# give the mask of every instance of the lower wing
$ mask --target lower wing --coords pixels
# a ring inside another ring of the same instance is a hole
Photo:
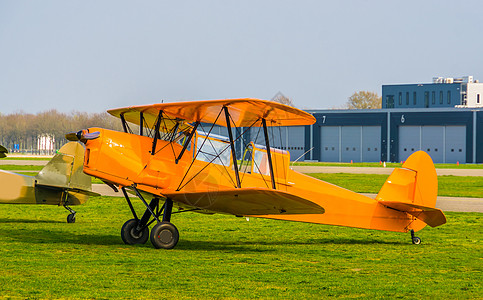
[[[324,208],[308,200],[287,192],[280,191],[261,188],[242,188],[235,189],[200,192],[178,192],[163,194],[167,197],[177,202],[202,209],[218,212],[228,213],[241,216],[246,215],[288,214],[322,214],[325,212]]]

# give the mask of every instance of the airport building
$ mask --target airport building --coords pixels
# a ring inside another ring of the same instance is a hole
[[[382,108],[439,108],[444,107],[479,108],[483,108],[483,83],[479,83],[478,80],[474,80],[472,76],[466,76],[459,78],[452,78],[434,77],[432,83],[424,84],[412,84],[382,85]]]
[[[430,155],[435,163],[483,163],[483,84],[473,79],[471,75],[461,78],[434,78],[433,83],[419,84],[383,85],[382,90],[382,109],[362,110],[305,110],[315,116],[317,122],[312,126],[283,128],[278,132],[272,133],[273,147],[290,150],[292,162],[301,156],[301,160],[308,160],[330,162],[377,162],[381,161],[396,162],[404,161],[413,153],[419,150],[424,150]],[[255,134],[253,128],[250,134]]]
[[[459,78],[434,77],[432,83],[418,84],[382,85],[382,109],[354,110],[305,110],[316,117],[316,123],[310,126],[269,127],[270,146],[290,151],[291,161],[352,162],[403,162],[414,152],[423,150],[429,154],[435,163],[483,163],[483,83],[479,83],[470,76]],[[258,126],[249,130],[245,128],[236,128],[235,137],[243,133],[243,144],[240,139],[235,142],[237,155],[241,159],[245,143],[252,140],[261,145],[265,144],[263,131]],[[226,127],[215,126],[212,133],[227,136]],[[203,129],[208,132],[209,127]]]
[[[435,163],[483,163],[483,109],[457,108],[431,108],[429,109],[391,109],[369,110],[318,110],[308,111],[316,117],[317,121],[314,125],[306,126],[305,133],[307,137],[305,141],[305,149],[313,149],[305,155],[305,160],[310,160],[334,162],[373,162],[384,161],[397,162],[404,161],[413,153],[419,150],[424,150],[430,155]]]

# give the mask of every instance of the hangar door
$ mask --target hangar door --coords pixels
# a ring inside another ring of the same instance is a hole
[[[354,162],[375,162],[380,161],[381,153],[381,126],[321,126],[321,161],[334,162],[350,162],[351,160]]]
[[[466,161],[466,126],[399,126],[399,160],[404,161],[413,153],[419,150],[423,150],[429,154],[435,163],[453,163]]]

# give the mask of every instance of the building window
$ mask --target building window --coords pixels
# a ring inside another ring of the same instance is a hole
[[[406,92],[406,105],[409,105],[409,92]]]
[[[480,94],[477,94],[477,99],[476,103],[479,104],[480,102]]]
[[[439,102],[441,104],[443,104],[443,91],[440,91]]]
[[[399,94],[398,101],[400,107],[402,104],[402,92],[399,92]]]
[[[436,96],[435,95],[435,91],[432,91],[432,96],[431,94],[432,100],[432,101],[433,106],[436,102],[435,103],[436,99],[435,101]]]
[[[448,91],[447,94],[447,104],[451,104],[451,91]]]
[[[394,95],[387,95],[386,98],[386,108],[394,108]]]
[[[425,92],[424,95],[424,104],[427,109],[429,106],[429,92]]]
[[[415,92],[413,92],[413,105],[416,105],[417,103],[417,93]]]

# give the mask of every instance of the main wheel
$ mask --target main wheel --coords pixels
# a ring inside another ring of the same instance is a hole
[[[412,239],[412,243],[416,245],[419,245],[421,243],[421,239],[418,237],[413,237]]]
[[[162,222],[155,225],[151,231],[150,238],[151,242],[155,248],[160,249],[160,248],[167,249],[171,249],[175,247],[179,239],[179,233],[176,227],[172,223],[166,222]]]
[[[122,227],[121,230],[121,237],[124,243],[127,244],[131,245],[138,244],[144,244],[148,240],[149,234],[149,228],[147,227],[140,231],[137,231],[136,228],[138,224],[139,221],[135,219],[131,219],[127,221],[126,221]]]
[[[76,219],[76,217],[74,213],[70,214],[67,216],[67,223],[75,223]]]

